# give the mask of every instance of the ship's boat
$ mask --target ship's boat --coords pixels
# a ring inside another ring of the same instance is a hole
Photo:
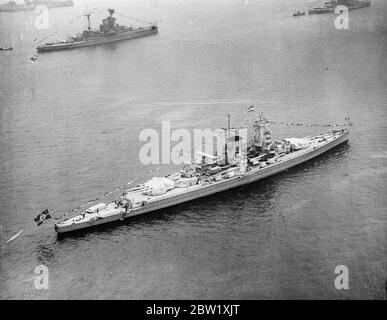
[[[149,195],[153,195],[151,196],[159,195],[163,194],[170,190],[172,190],[175,186],[175,185],[174,181],[164,177],[154,177],[149,181],[144,184],[145,189],[142,194]]]
[[[13,47],[11,46],[6,46],[4,47],[0,47],[0,50],[4,51],[13,50]]]
[[[43,5],[48,9],[52,8],[63,7],[73,6],[73,0],[24,0],[24,4],[20,4],[16,3],[17,2],[12,0],[0,6],[0,11],[10,12],[35,10],[38,6]]]
[[[59,233],[64,233],[127,218],[168,207],[181,203],[211,195],[220,192],[251,183],[286,170],[318,156],[339,145],[348,141],[349,129],[332,130],[321,134],[300,138],[289,138],[282,140],[271,139],[271,132],[267,127],[268,121],[261,117],[255,121],[253,128],[255,132],[253,138],[249,143],[247,151],[241,147],[248,142],[241,139],[227,139],[238,144],[240,148],[224,148],[225,154],[221,156],[211,157],[210,161],[192,165],[187,165],[179,171],[163,177],[156,177],[143,184],[127,190],[115,201],[107,204],[100,203],[89,208],[79,215],[62,221],[55,224],[55,230]],[[234,157],[229,157],[228,153],[233,153],[238,150]],[[227,131],[229,136],[230,129],[228,125]],[[232,162],[227,161],[232,158]]]
[[[371,0],[333,0],[328,2],[327,2],[321,7],[315,7],[309,10],[308,11],[309,14],[322,14],[326,13],[335,12],[336,7],[340,5],[346,6],[349,10],[359,9],[363,8],[370,7],[371,3]]]
[[[285,141],[289,143],[291,149],[296,150],[304,149],[308,147],[310,143],[310,141],[304,139],[294,138],[286,138]]]
[[[93,213],[98,211],[101,210],[105,209],[108,206],[104,203],[100,203],[91,207],[86,210],[86,213]]]
[[[116,23],[116,18],[113,17],[115,10],[113,9],[108,9],[109,15],[105,20],[104,18],[98,30],[92,30],[90,23],[90,13],[85,15],[88,21],[88,29],[65,40],[54,42],[49,42],[37,47],[37,52],[43,52],[63,50],[99,45],[108,43],[112,43],[120,41],[152,35],[158,33],[158,28],[156,24],[150,24],[149,26],[135,27],[131,26],[129,27],[120,25]]]

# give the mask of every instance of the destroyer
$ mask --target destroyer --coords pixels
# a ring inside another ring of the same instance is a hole
[[[221,155],[217,156],[209,155],[204,155],[198,164],[187,165],[181,170],[163,177],[155,177],[145,183],[131,189],[126,190],[120,197],[113,202],[107,204],[103,203],[96,204],[79,215],[55,224],[55,230],[59,233],[64,233],[131,217],[164,208],[195,199],[207,196],[256,181],[278,173],[318,156],[338,145],[347,142],[350,129],[335,130],[300,139],[296,138],[291,138],[280,140],[271,139],[271,131],[268,126],[269,121],[261,115],[254,121],[253,130],[253,138],[248,142],[241,137],[239,129],[234,130],[231,135],[230,120],[228,121],[226,141]]]
[[[5,4],[0,6],[0,11],[12,12],[17,11],[24,11],[35,10],[36,7],[40,5],[44,5],[45,7],[50,8],[64,7],[73,6],[73,0],[25,0],[23,4],[19,4],[12,0]]]
[[[350,10],[359,9],[367,7],[370,7],[371,3],[371,0],[333,0],[329,2],[327,2],[321,7],[315,7],[309,10],[308,13],[311,14],[321,14],[326,13],[335,12],[335,8],[340,5],[344,5],[345,6]]]
[[[60,42],[48,43],[37,47],[38,52],[56,51],[104,44],[146,36],[158,33],[158,29],[157,25],[153,24],[148,27],[130,27],[122,26],[116,23],[116,18],[113,17],[114,9],[108,9],[109,15],[101,24],[99,30],[91,30],[90,21],[90,14],[86,14],[88,22],[88,29],[80,33]]]

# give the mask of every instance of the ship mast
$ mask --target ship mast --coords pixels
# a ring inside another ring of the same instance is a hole
[[[230,117],[231,119],[230,113],[228,113],[227,120],[227,125],[226,138],[225,149],[224,147],[225,153],[225,164],[227,167],[228,163],[228,147],[227,145],[230,137],[231,121]]]
[[[90,18],[91,13],[88,13],[84,15],[87,17],[88,23],[88,31],[91,31]]]

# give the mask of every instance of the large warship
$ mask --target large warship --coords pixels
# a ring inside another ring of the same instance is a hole
[[[327,2],[323,5],[324,6],[311,8],[308,12],[310,14],[322,14],[326,13],[335,12],[336,7],[340,5],[344,5],[345,6],[350,10],[359,9],[363,8],[370,7],[371,3],[371,0],[333,0],[328,2]]]
[[[38,52],[56,51],[91,46],[121,41],[150,35],[158,33],[158,28],[156,24],[153,24],[148,27],[132,27],[122,26],[116,23],[116,18],[112,17],[116,10],[112,9],[108,9],[109,15],[105,20],[104,18],[98,30],[92,30],[90,23],[90,13],[85,15],[88,21],[88,29],[65,40],[51,43],[46,43],[37,47]]]
[[[10,0],[9,2],[2,5],[0,5],[0,11],[8,12],[23,11],[35,10],[36,7],[42,5],[46,6],[47,8],[51,8],[64,7],[73,6],[73,0],[25,0],[23,4],[15,2],[17,1]]]
[[[290,138],[279,140],[272,139],[269,125],[270,121],[261,115],[253,121],[253,136],[249,141],[240,134],[240,129],[230,129],[230,118],[228,118],[227,134],[221,154],[216,155],[202,154],[202,158],[184,167],[179,171],[163,177],[155,177],[145,183],[127,190],[113,202],[95,204],[77,216],[55,223],[55,232],[64,233],[127,218],[168,207],[195,199],[204,197],[240,186],[245,185],[281,172],[316,157],[341,144],[347,142],[350,129],[344,128],[302,138]]]

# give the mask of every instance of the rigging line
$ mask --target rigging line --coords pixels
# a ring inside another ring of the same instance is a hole
[[[79,19],[84,17],[86,15],[84,14],[77,16],[76,18],[70,21],[70,24],[72,24],[78,20]]]
[[[100,13],[104,12],[104,11],[98,8],[93,8],[86,10],[89,12],[96,11]]]
[[[137,22],[149,24],[153,24],[153,22],[146,21],[134,18],[121,13],[116,12],[117,15],[125,17],[131,20],[133,20]]]
[[[64,213],[59,216],[54,218],[55,220],[59,220],[64,218],[71,213],[73,213],[78,210],[84,207],[85,207],[93,202],[98,201],[109,196],[115,192],[119,191],[120,190],[125,189],[126,185],[135,183],[137,181],[143,178],[144,177],[139,177],[135,179],[125,183],[125,184],[119,186],[108,192],[106,192],[102,195],[83,204],[77,207],[72,209],[68,212]],[[156,169],[152,171],[158,171],[159,168],[156,168]]]
[[[264,118],[268,124],[269,123],[278,125],[297,126],[316,127],[332,127],[349,126],[353,126],[353,124],[350,120],[350,117],[348,116],[343,119],[347,122],[339,124],[337,123],[326,124],[322,124],[302,123],[297,123],[291,122],[277,121],[271,120],[269,117],[265,116],[264,117]],[[255,110],[253,110],[253,113],[255,113]],[[248,121],[247,119],[246,122]]]
[[[58,33],[58,31],[56,31],[52,33],[40,39],[41,40],[34,39],[34,42],[38,43],[38,44],[42,42],[43,41],[47,40],[48,39],[54,35]]]
[[[349,125],[344,123],[342,124],[309,124],[301,123],[285,122],[281,122],[271,121],[270,119],[269,123],[279,125],[296,126],[315,127],[336,127],[347,126]]]
[[[35,42],[39,44],[43,41],[44,41],[48,39],[58,33],[60,31],[54,31],[54,32],[50,34],[47,36],[45,36],[39,40],[35,39],[34,38],[34,42]],[[77,17],[69,22],[70,25],[74,23],[81,18],[85,17],[84,16],[84,14],[78,16]]]
[[[314,6],[321,2],[320,0],[316,0],[318,1],[313,1],[313,2],[306,5],[308,10],[312,9]]]

